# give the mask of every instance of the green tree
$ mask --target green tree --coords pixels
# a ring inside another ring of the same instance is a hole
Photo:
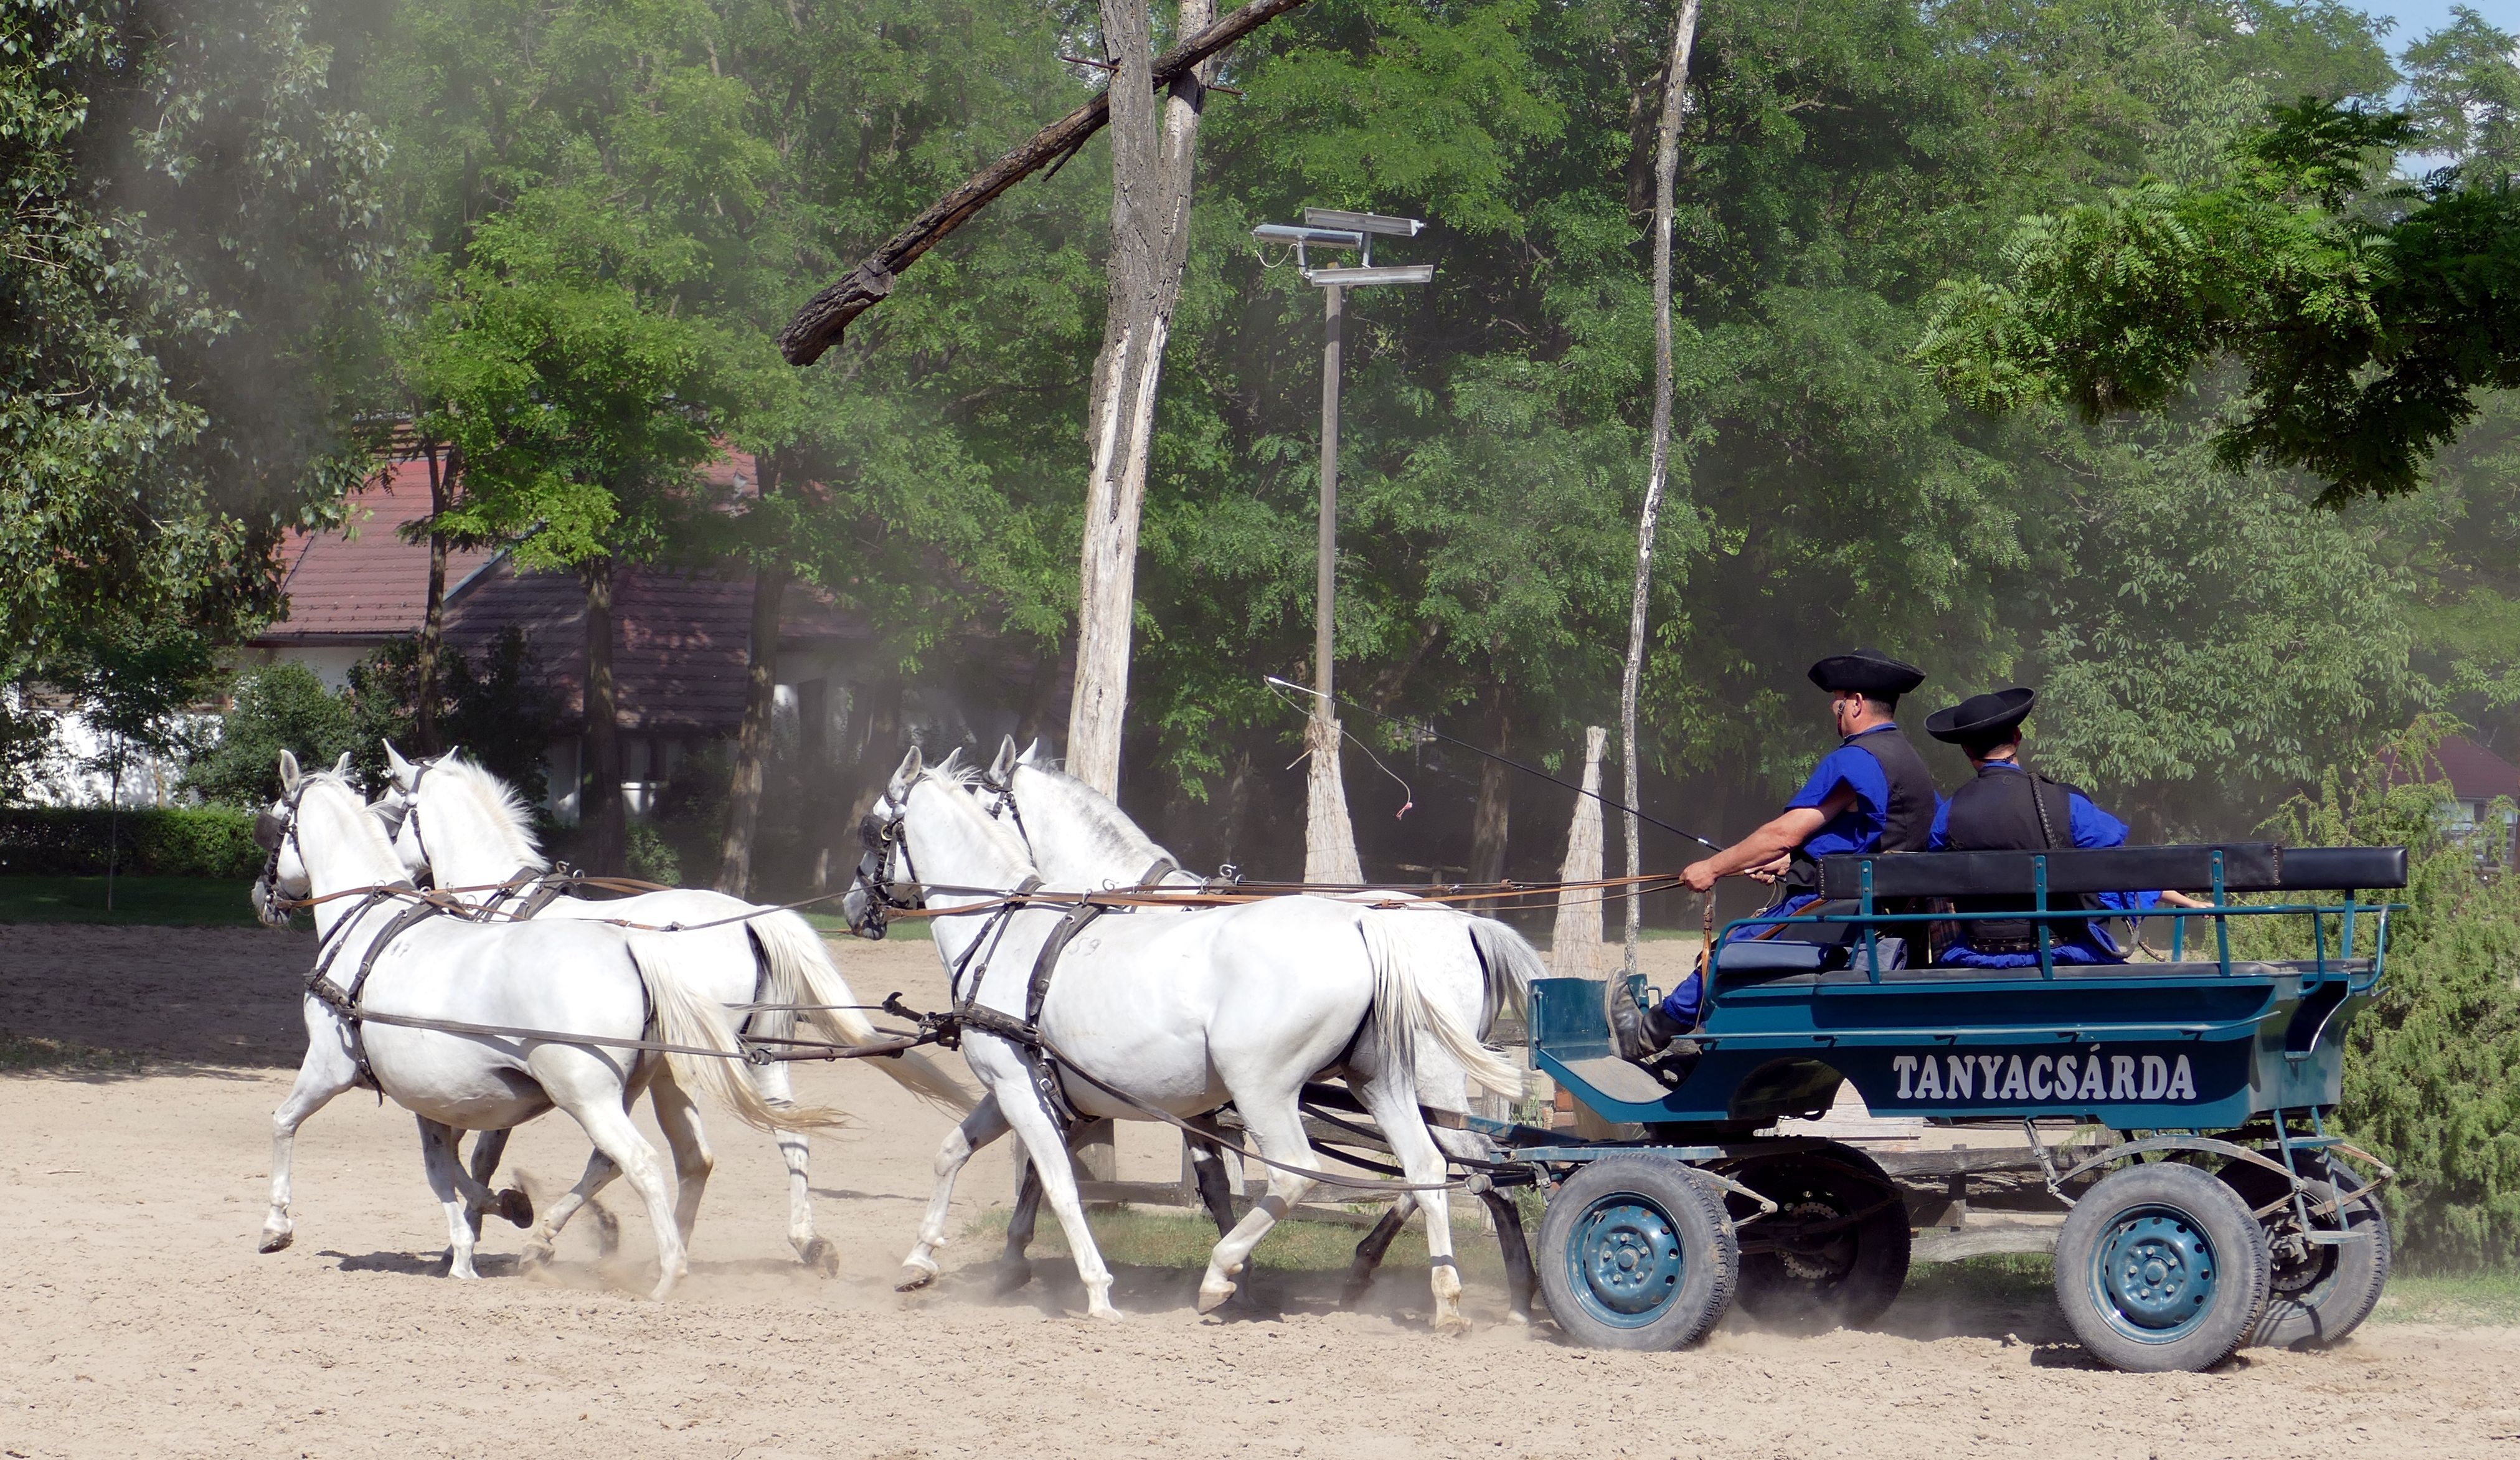
[[[302,664],[285,662],[244,671],[237,678],[216,737],[191,754],[182,780],[183,789],[210,802],[246,809],[263,808],[279,797],[278,753],[286,748],[303,762],[330,765],[345,753],[356,758],[364,739],[360,724],[347,703],[329,692],[313,671]]]

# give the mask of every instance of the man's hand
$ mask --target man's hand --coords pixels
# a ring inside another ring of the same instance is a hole
[[[1682,881],[1690,889],[1701,893],[1711,890],[1719,877],[1723,875],[1716,858],[1707,858],[1689,864],[1681,874]]]
[[[1773,885],[1786,875],[1792,865],[1790,853],[1778,856],[1767,863],[1747,869],[1745,875],[1760,883]]]

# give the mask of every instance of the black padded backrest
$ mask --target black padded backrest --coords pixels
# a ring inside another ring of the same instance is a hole
[[[2224,889],[2232,892],[2399,888],[2407,885],[2406,852],[2399,847],[2284,848],[2269,844],[2228,844],[2220,845],[2134,846],[2046,852],[2010,851],[1935,852],[1831,856],[1821,859],[1822,894],[1832,899],[1861,897],[1864,865],[1870,863],[1874,897],[2018,895],[2027,903],[2034,892],[2035,859],[2046,856],[2050,896],[2087,892],[2174,890],[2201,891],[2213,887],[2215,853],[2222,853]]]
[[[2404,889],[2409,880],[2407,848],[2367,846],[2285,848],[2281,855],[2276,890],[2332,890],[2369,889]]]

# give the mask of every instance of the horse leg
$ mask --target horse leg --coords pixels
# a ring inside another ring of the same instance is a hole
[[[645,1200],[655,1235],[660,1276],[650,1297],[660,1301],[688,1271],[688,1259],[675,1210],[674,1198],[661,1162],[627,1115],[625,1085],[618,1071],[607,1060],[580,1046],[541,1045],[527,1057],[528,1069],[554,1102],[578,1121],[598,1151],[627,1177]]]
[[[519,1257],[520,1266],[528,1268],[542,1265],[553,1257],[559,1234],[582,1208],[622,1173],[620,1168],[600,1148],[591,1152],[580,1180],[545,1212],[528,1235]]]
[[[1362,1300],[1372,1284],[1374,1273],[1411,1213],[1417,1209],[1415,1201],[1404,1199],[1394,1203],[1355,1249],[1350,1271],[1341,1299],[1341,1306],[1352,1306]]]
[[[1221,1148],[1214,1143],[1199,1137],[1186,1137],[1196,1186],[1203,1206],[1217,1227],[1220,1238],[1231,1231],[1236,1220],[1226,1175]]]
[[[294,1135],[302,1122],[357,1081],[357,1068],[338,1024],[327,1013],[318,1018],[319,1007],[310,995],[307,1001],[308,1049],[289,1096],[274,1113],[270,1206],[258,1250],[268,1255],[289,1247],[293,1238],[291,1171]]]
[[[1378,1075],[1356,1089],[1360,1102],[1373,1118],[1411,1183],[1425,1188],[1410,1194],[1426,1218],[1435,1331],[1448,1334],[1467,1333],[1469,1325],[1459,1305],[1462,1288],[1453,1248],[1446,1178],[1447,1157],[1429,1132],[1418,1109],[1418,1093],[1413,1081],[1407,1088],[1393,1088],[1402,1082]]]
[[[470,1208],[468,1214],[477,1241],[484,1210],[493,1210],[517,1227],[523,1228],[531,1225],[534,1219],[531,1198],[520,1185],[513,1185],[504,1191],[490,1192],[489,1185],[512,1134],[512,1127],[478,1132],[470,1162],[470,1171],[473,1184],[482,1190],[485,1198]]]
[[[444,1209],[449,1230],[448,1277],[460,1280],[472,1280],[478,1277],[473,1264],[475,1230],[464,1194],[462,1169],[454,1151],[456,1133],[448,1126],[425,1117],[417,1117],[428,1181]]]
[[[677,1230],[687,1249],[691,1241],[698,1209],[714,1163],[694,1101],[672,1077],[670,1071],[661,1068],[650,1090],[652,1107],[673,1159],[676,1174],[675,1217]]]
[[[1010,1217],[999,1287],[1002,1293],[1017,1290],[1029,1282],[1032,1273],[1026,1253],[1035,1233],[1045,1188],[1022,1144],[1019,1140],[1013,1147],[1018,1175],[1018,1187],[1015,1203]]]
[[[1202,1279],[1196,1303],[1199,1313],[1211,1312],[1235,1295],[1234,1277],[1242,1272],[1249,1254],[1268,1233],[1318,1182],[1303,1170],[1318,1169],[1317,1158],[1303,1130],[1294,1088],[1269,1092],[1257,1098],[1246,1098],[1246,1090],[1237,1087],[1234,1100],[1261,1156],[1299,1169],[1287,1170],[1272,1165],[1268,1192],[1217,1245]]]
[[[1006,1133],[1010,1127],[994,1090],[984,1097],[944,1141],[934,1162],[935,1182],[929,1206],[914,1248],[905,1258],[897,1291],[911,1291],[932,1282],[942,1271],[932,1255],[947,1243],[946,1227],[955,1180],[973,1153]]]
[[[1085,1214],[1063,1128],[1030,1089],[1019,1058],[1009,1053],[1003,1057],[1014,1066],[1013,1086],[1024,1093],[1009,1103],[1005,1117],[1027,1149],[1037,1176],[1067,1240],[1081,1281],[1088,1295],[1088,1317],[1113,1322],[1123,1315],[1108,1300],[1112,1277],[1100,1254]],[[983,1062],[972,1060],[976,1072]]]
[[[775,1137],[788,1175],[789,1209],[788,1240],[802,1262],[827,1274],[837,1273],[838,1261],[835,1248],[827,1240],[817,1235],[809,1175],[810,1144],[803,1131],[781,1129]],[[748,1068],[745,1072],[766,1103],[778,1110],[793,1105],[790,1066],[784,1061]]]

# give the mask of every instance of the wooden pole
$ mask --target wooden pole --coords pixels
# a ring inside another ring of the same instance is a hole
[[[1585,794],[1577,798],[1559,881],[1570,885],[1599,882],[1603,867],[1603,816],[1599,794],[1607,729],[1587,727],[1584,767],[1581,782]],[[1603,920],[1602,894],[1594,889],[1559,893],[1550,960],[1552,973],[1561,978],[1596,978],[1602,941]]]
[[[1316,586],[1316,648],[1314,715],[1307,728],[1308,775],[1305,879],[1306,883],[1353,884],[1365,881],[1343,789],[1340,764],[1341,726],[1335,715],[1333,676],[1339,403],[1344,287],[1324,286],[1326,308]]]
[[[1655,389],[1648,482],[1641,514],[1629,639],[1622,679],[1621,713],[1624,803],[1636,807],[1641,798],[1637,719],[1645,642],[1653,545],[1668,479],[1673,399],[1671,243],[1679,131],[1686,109],[1688,71],[1699,11],[1699,0],[1682,0],[1667,68],[1655,164],[1654,258]],[[1631,979],[1638,973],[1642,933],[1642,895],[1633,882],[1625,899],[1624,969]],[[1642,875],[1641,823],[1635,811],[1623,815],[1627,875]]]

